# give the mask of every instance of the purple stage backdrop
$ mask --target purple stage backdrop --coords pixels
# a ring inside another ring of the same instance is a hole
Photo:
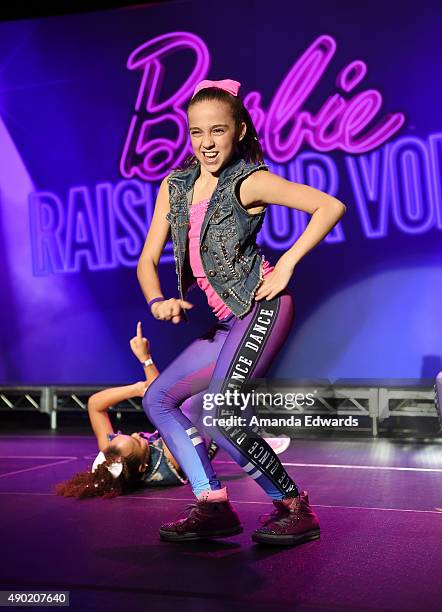
[[[156,322],[150,317],[136,279],[136,265],[149,225],[160,180],[190,152],[184,110],[196,82],[204,78],[240,80],[245,101],[256,124],[270,169],[288,179],[318,187],[345,202],[348,212],[328,237],[298,265],[291,283],[296,303],[296,321],[290,338],[270,374],[282,378],[428,378],[441,369],[442,341],[441,299],[442,277],[442,134],[440,60],[442,6],[411,2],[326,2],[213,1],[175,3],[0,24],[0,178],[1,384],[122,383],[138,379],[142,374],[128,346],[140,318],[158,364],[163,368],[187,343],[214,321],[203,295],[194,291],[188,296],[195,304],[188,326]],[[271,205],[259,240],[272,264],[294,242],[307,223],[307,214]],[[178,295],[170,243],[159,267],[165,295]]]

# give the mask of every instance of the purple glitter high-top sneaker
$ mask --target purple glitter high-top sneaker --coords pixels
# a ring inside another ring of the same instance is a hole
[[[231,505],[226,495],[217,500],[208,501],[206,497],[197,500],[186,508],[186,512],[183,517],[173,522],[163,524],[160,529],[160,539],[168,541],[192,541],[207,538],[220,538],[240,534],[243,530],[240,520],[235,510]],[[216,495],[216,491],[211,492]]]
[[[273,502],[275,509],[271,514],[267,516],[263,526],[259,528],[252,534],[252,538],[255,542],[274,545],[292,545],[320,538],[320,531],[318,517],[309,505],[308,492],[302,491],[298,497],[284,499],[280,501],[274,500]]]

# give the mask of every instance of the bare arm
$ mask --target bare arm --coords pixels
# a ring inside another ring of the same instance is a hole
[[[240,196],[245,208],[258,205],[267,206],[269,202],[306,212],[312,215],[307,227],[294,244],[279,259],[272,274],[265,279],[255,295],[258,300],[264,298],[271,299],[286,287],[297,263],[327,235],[345,213],[346,207],[341,201],[319,190],[306,185],[295,183],[268,171],[257,171],[244,180],[240,187]]]
[[[107,435],[113,433],[113,429],[107,412],[109,408],[122,401],[135,397],[143,397],[147,389],[154,380],[159,376],[159,371],[153,362],[151,365],[143,366],[146,380],[129,385],[105,389],[94,394],[89,398],[88,405],[88,412],[92,428],[97,439],[98,445],[101,451],[107,446],[108,442]],[[130,346],[133,353],[141,363],[151,357],[150,348],[150,344],[147,338],[143,337],[141,321],[137,322],[136,334],[130,341]]]
[[[138,321],[136,330],[136,334],[130,341],[130,346],[133,353],[141,363],[151,358],[150,343],[147,338],[143,337],[142,326],[141,322]],[[147,366],[143,365],[144,372],[146,377],[146,380],[149,385],[159,376],[159,372],[155,364],[153,363]]]
[[[287,180],[273,173],[266,171],[257,171],[241,184],[241,189],[244,185],[244,201],[258,203],[262,206],[268,206],[268,202],[309,213],[313,216],[304,231],[293,246],[286,252],[287,258],[294,266],[302,257],[322,240],[331,230],[345,213],[347,207],[338,199],[312,187]],[[243,191],[241,190],[241,199],[243,199]]]
[[[150,226],[141,255],[138,262],[137,271],[137,277],[146,300],[149,301],[155,297],[163,296],[158,275],[158,267],[161,255],[168,237],[170,226],[166,216],[170,209],[168,192],[167,177],[165,177],[160,186],[155,205],[154,212]]]
[[[144,381],[129,385],[105,389],[94,394],[89,398],[88,405],[88,412],[92,428],[97,439],[99,450],[103,451],[109,443],[107,437],[108,434],[113,434],[113,429],[107,411],[111,407],[120,402],[135,397],[142,397],[147,387],[147,383]]]
[[[156,297],[164,297],[161,288],[158,273],[158,267],[161,255],[168,237],[170,226],[166,216],[170,209],[167,177],[165,177],[161,184],[156,201],[153,217],[137,267],[137,277],[147,302]],[[182,319],[180,313],[183,308],[192,308],[192,304],[184,300],[173,298],[164,301],[153,303],[152,312],[157,319],[171,321],[176,324]]]

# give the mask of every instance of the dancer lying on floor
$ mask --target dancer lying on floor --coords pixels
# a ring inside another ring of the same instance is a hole
[[[141,322],[138,322],[136,335],[130,341],[130,347],[143,366],[146,379],[129,385],[105,389],[92,395],[88,402],[88,411],[91,425],[97,440],[99,452],[92,465],[91,471],[80,472],[68,480],[57,485],[55,489],[56,494],[76,498],[99,497],[109,498],[147,486],[170,486],[186,484],[187,481],[178,463],[157,431],[153,433],[140,432],[126,435],[119,431],[115,434],[108,413],[109,408],[123,401],[138,397],[143,397],[150,384],[160,375],[151,356],[149,341],[143,336]],[[202,415],[195,413],[195,406],[200,410],[205,390],[183,401],[181,408],[186,417],[197,425]],[[266,438],[278,455],[289,447],[290,438]],[[218,450],[217,444],[206,438],[209,458],[213,458]]]

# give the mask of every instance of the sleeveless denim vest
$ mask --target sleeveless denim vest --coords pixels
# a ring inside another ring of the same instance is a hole
[[[261,266],[263,257],[256,242],[256,237],[263,224],[266,211],[252,215],[247,212],[237,199],[239,183],[249,175],[258,170],[270,170],[266,164],[256,164],[248,163],[243,159],[234,158],[221,172],[217,185],[208,204],[207,211],[201,227],[200,240],[200,254],[202,265],[208,281],[220,298],[238,318],[242,318],[251,309],[255,293],[262,279]],[[192,200],[194,184],[200,173],[200,163],[193,167],[173,171],[168,179],[170,210],[166,216],[170,224],[180,299],[184,299],[188,290],[195,282],[189,262],[188,246],[189,213]],[[188,323],[188,316],[185,311],[182,318]]]

